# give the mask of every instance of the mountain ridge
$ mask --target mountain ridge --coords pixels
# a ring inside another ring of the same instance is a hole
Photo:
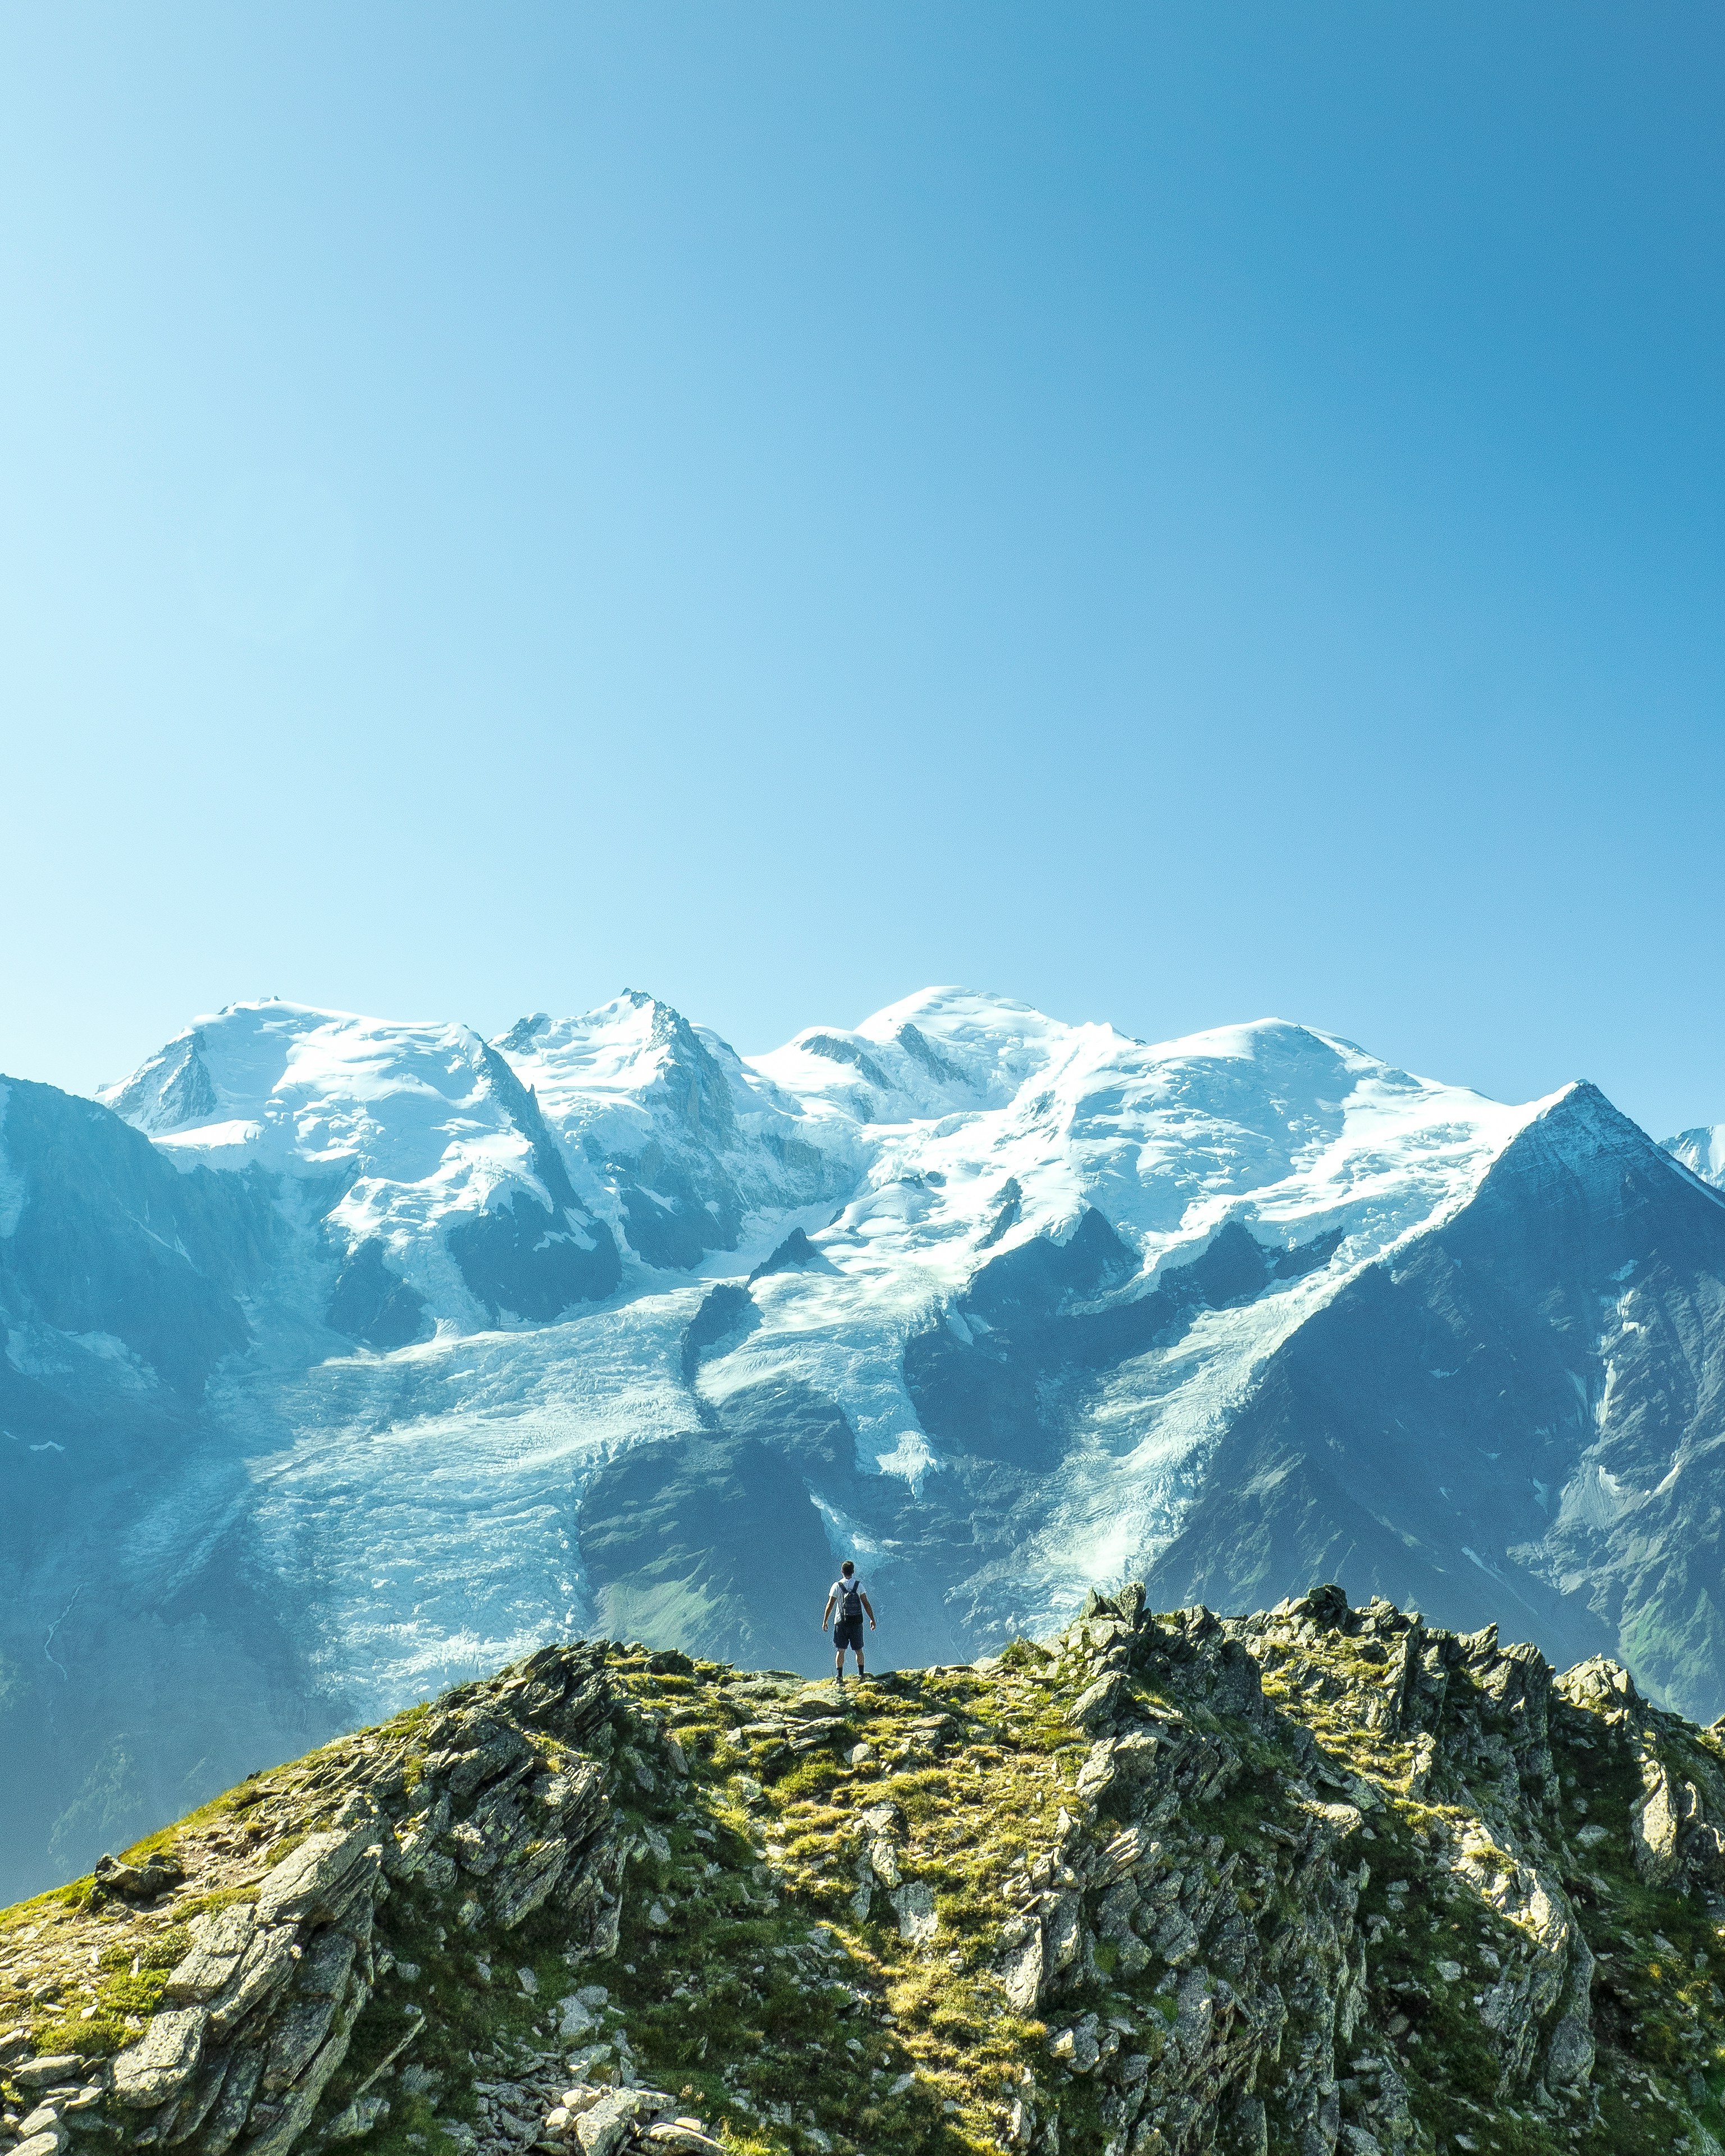
[[[1449,1632],[1378,1599],[1357,1607],[1333,1584],[1229,1621],[1201,1607],[1154,1614],[1136,1584],[1087,1601],[1060,1635],[967,1665],[896,1671],[842,1689],[623,1643],[566,1642],[241,1784],[69,1886],[0,1913],[0,2128],[18,2156],[182,2146],[198,2156],[274,2156],[350,2143],[376,2156],[1423,2156],[1497,2147],[1521,2156],[1710,2156],[1725,2123],[1725,1738],[1651,1707],[1620,1665],[1596,1657],[1558,1676],[1533,1647]]]

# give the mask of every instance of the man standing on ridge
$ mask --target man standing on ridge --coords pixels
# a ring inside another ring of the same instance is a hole
[[[830,1589],[822,1620],[822,1631],[838,1612],[833,1628],[835,1649],[835,1681],[842,1685],[844,1679],[844,1660],[847,1647],[855,1654],[859,1680],[865,1676],[862,1621],[865,1612],[870,1630],[875,1629],[875,1617],[861,1581],[855,1575],[852,1561],[843,1562],[840,1577]]]

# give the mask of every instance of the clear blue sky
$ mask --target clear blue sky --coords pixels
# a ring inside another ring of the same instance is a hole
[[[29,0],[0,14],[0,679],[5,908],[0,1068],[82,1089],[125,1070],[197,1011],[258,993],[484,1027],[648,987],[751,1050],[940,979],[968,982],[1154,1037],[1273,1012],[1338,1030],[1411,1067],[1520,1099],[1585,1074],[1656,1132],[1725,1116],[1721,565],[1725,499],[1725,18],[1712,6],[863,4],[78,5]]]

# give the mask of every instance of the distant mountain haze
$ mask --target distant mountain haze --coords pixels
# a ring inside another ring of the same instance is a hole
[[[1706,1722],[1724,1707],[1725,1135],[1692,1131],[1662,1149],[1584,1083],[1520,1107],[1409,1075],[1332,1036],[1273,1019],[1153,1045],[958,988],[930,988],[851,1028],[818,1026],[754,1060],[636,992],[577,1019],[531,1015],[492,1042],[454,1023],[394,1024],[269,1000],[202,1019],[95,1102],[14,1077],[0,1081],[0,1442],[11,1529],[0,1552],[0,1896],[30,1892],[256,1768],[561,1635],[598,1632],[815,1674],[829,1652],[814,1627],[835,1556],[855,1556],[871,1583],[886,1664],[955,1661],[1063,1621],[1090,1589],[1142,1575],[1156,1606],[1256,1607],[1330,1578],[1465,1630],[1509,1616],[1557,1662],[1617,1654],[1656,1697]]]

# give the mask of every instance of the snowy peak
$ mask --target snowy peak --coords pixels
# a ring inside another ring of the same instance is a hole
[[[578,1017],[524,1020],[496,1044],[523,1083],[531,1089],[572,1167],[591,1179],[600,1209],[640,1261],[656,1270],[688,1270],[718,1250],[732,1250],[785,1212],[829,1201],[849,1189],[855,1168],[846,1158],[831,1158],[804,1137],[803,1106],[752,1070],[718,1035],[693,1026],[671,1006],[636,991]]]
[[[1214,1029],[1161,1045],[1128,1044],[1075,1060],[1056,1088],[1070,1099],[1071,1125],[1126,1219],[1153,1240],[1240,1218],[1288,1242],[1339,1225],[1373,1255],[1466,1200],[1492,1162],[1542,1104],[1507,1107],[1471,1091],[1415,1077],[1337,1037],[1276,1019]]]
[[[330,1322],[371,1344],[408,1345],[441,1317],[464,1330],[514,1317],[542,1322],[585,1296],[608,1292],[618,1277],[615,1246],[572,1182],[563,1156],[533,1100],[505,1060],[470,1029],[457,1024],[388,1022],[271,1000],[235,1004],[201,1020],[102,1098],[183,1168],[249,1168],[326,1186],[321,1219],[342,1269],[331,1292]],[[387,1303],[393,1312],[384,1337],[367,1314]]]
[[[417,1181],[435,1171],[452,1136],[501,1119],[484,1105],[491,1080],[483,1040],[459,1024],[390,1023],[271,999],[234,1004],[197,1022],[121,1084],[100,1090],[96,1096],[132,1124],[183,1154],[230,1167],[254,1158],[271,1168],[292,1172],[345,1164],[397,1181]]]
[[[1717,1188],[1725,1189],[1725,1125],[1692,1127],[1662,1142],[1663,1149],[1697,1177]]]
[[[1065,1026],[1028,1009],[944,988],[896,1004],[849,1034],[816,1029],[755,1065],[805,1103],[818,1131],[848,1120],[867,1167],[844,1227],[880,1215],[889,1186],[919,1183],[918,1219],[947,1221],[973,1250],[1046,1234],[1063,1241],[1088,1209],[1098,1209],[1141,1254],[1148,1271],[1191,1255],[1231,1219],[1283,1248],[1339,1228],[1359,1262],[1461,1204],[1539,1104],[1510,1109],[1466,1090],[1415,1078],[1332,1036],[1274,1019],[1146,1045],[1105,1025]],[[955,1074],[933,1077],[909,1036]]]
[[[774,1053],[749,1060],[655,997],[632,989],[579,1016],[527,1016],[490,1045],[461,1024],[391,1023],[275,1001],[240,1004],[197,1023],[104,1098],[179,1163],[336,1180],[328,1219],[338,1246],[382,1294],[380,1265],[418,1297],[417,1328],[545,1322],[579,1301],[615,1293],[631,1257],[650,1273],[751,1270],[795,1229],[822,1263],[793,1271],[770,1299],[774,1309],[835,1312],[852,1299],[902,1328],[930,1296],[962,1295],[976,1271],[1040,1237],[1062,1246],[1095,1212],[1132,1258],[1144,1293],[1232,1226],[1265,1248],[1290,1250],[1327,1237],[1337,1279],[1453,1212],[1540,1105],[1513,1109],[1403,1072],[1337,1038],[1274,1018],[1147,1045],[1103,1024],[1066,1024],[1019,1002],[950,986],[920,990],[850,1028],[811,1027]]]
[[[715,1036],[699,1032],[669,1005],[630,990],[593,1012],[562,1020],[536,1014],[490,1045],[465,1025],[389,1023],[276,1001],[237,1004],[198,1023],[102,1098],[187,1168],[200,1165],[340,1183],[329,1222],[353,1255],[362,1244],[378,1246],[363,1262],[374,1283],[380,1261],[408,1281],[433,1319],[463,1330],[509,1317],[543,1321],[567,1306],[531,1285],[516,1250],[500,1273],[475,1255],[476,1242],[509,1235],[536,1250],[547,1212],[553,1224],[536,1270],[581,1284],[580,1299],[608,1295],[618,1286],[619,1241],[649,1267],[688,1269],[716,1249],[733,1249],[750,1218],[831,1199],[850,1177],[797,1137],[801,1112]],[[585,1255],[578,1266],[558,1247],[567,1231]]]
[[[910,1115],[1002,1105],[1016,1096],[1026,1081],[1067,1053],[1074,1036],[1095,1029],[1068,1027],[1020,1003],[948,987],[925,989],[878,1012],[854,1029],[826,1026],[807,1028],[781,1050],[752,1059],[752,1067],[804,1101],[809,1107],[872,1121],[892,1121]]]
[[[882,1043],[900,1038],[908,1027],[975,1077],[1002,1071],[1018,1083],[1062,1053],[1074,1034],[1095,1030],[1113,1034],[1113,1028],[1069,1025],[1015,999],[982,993],[955,985],[922,989],[863,1020],[856,1030],[860,1037]]]
[[[579,1017],[526,1019],[494,1044],[537,1096],[552,1125],[578,1139],[591,1134],[603,1146],[647,1135],[665,1121],[694,1142],[722,1149],[736,1141],[736,1111],[731,1078],[700,1035],[675,1009],[638,991],[627,990],[613,1001]]]
[[[169,1043],[126,1081],[99,1090],[96,1097],[137,1128],[156,1137],[188,1126],[206,1126],[220,1114],[216,1092],[205,1055],[203,1032],[195,1027]]]

